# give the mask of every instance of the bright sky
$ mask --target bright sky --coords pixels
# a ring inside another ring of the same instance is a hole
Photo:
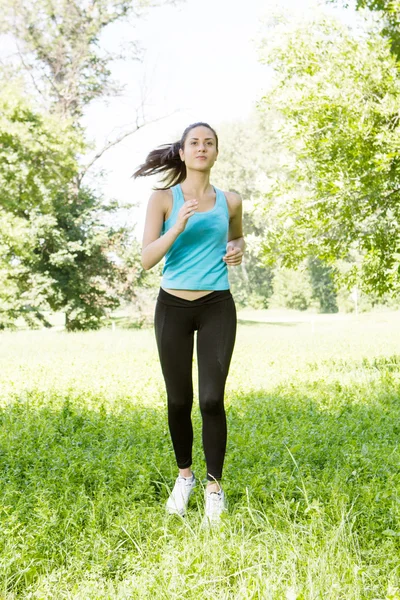
[[[148,10],[147,15],[128,24],[119,23],[106,30],[99,44],[109,51],[118,51],[121,43],[128,45],[138,39],[144,51],[143,61],[116,62],[113,69],[113,78],[125,86],[123,94],[108,101],[94,103],[89,107],[84,121],[90,139],[94,141],[97,149],[131,127],[135,122],[136,111],[144,94],[145,111],[149,119],[158,119],[105,153],[91,173],[102,169],[105,173],[100,187],[106,196],[116,198],[121,202],[134,202],[138,207],[125,214],[130,223],[136,222],[136,236],[141,239],[147,201],[156,180],[152,178],[131,179],[131,174],[144,160],[149,151],[159,145],[177,140],[187,125],[200,120],[208,122],[218,131],[218,126],[224,121],[245,119],[268,85],[271,73],[269,68],[258,63],[256,41],[262,29],[261,19],[277,9],[287,9],[292,14],[316,11],[318,3],[347,22],[354,20],[354,10],[342,9],[314,0],[201,0],[183,0],[176,4]],[[89,171],[87,182],[93,181]],[[221,155],[223,151],[223,142],[221,138]]]

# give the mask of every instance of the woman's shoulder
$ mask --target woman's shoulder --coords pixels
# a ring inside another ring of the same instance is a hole
[[[173,194],[172,187],[164,189],[157,189],[153,191],[150,197],[149,202],[150,209],[155,213],[162,213],[164,220],[167,220],[171,214],[173,209]]]
[[[229,210],[230,213],[233,214],[241,207],[242,203],[242,199],[240,194],[235,191],[222,191],[225,196],[228,204]]]
[[[152,192],[149,199],[149,203],[153,205],[164,208],[164,212],[170,207],[172,198],[172,188],[168,188],[166,189],[157,189]]]
[[[161,200],[165,198],[170,198],[172,195],[172,187],[164,189],[154,189],[150,197],[157,200]]]
[[[234,191],[225,191],[222,193],[224,193],[228,200],[234,204],[240,204],[242,201],[241,195],[238,192]]]

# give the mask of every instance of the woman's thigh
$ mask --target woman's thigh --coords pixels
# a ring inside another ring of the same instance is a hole
[[[161,366],[167,389],[168,394],[178,395],[184,393],[191,392],[192,388],[192,373],[193,345],[194,333],[192,311],[188,309],[170,306],[157,302],[155,312],[154,322],[156,339]]]
[[[210,305],[199,315],[197,341],[197,348],[199,375],[199,393],[211,393],[223,391],[228,373],[235,343],[237,323],[236,309],[233,297],[229,297],[225,300]]]

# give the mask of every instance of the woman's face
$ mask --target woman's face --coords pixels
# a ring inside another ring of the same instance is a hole
[[[187,136],[184,144],[184,148],[179,150],[180,156],[185,163],[187,169],[206,171],[211,169],[217,158],[218,153],[216,145],[216,139],[214,133],[206,127],[202,126],[198,126],[190,130]]]

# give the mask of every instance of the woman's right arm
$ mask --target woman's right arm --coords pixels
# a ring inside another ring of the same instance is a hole
[[[179,235],[185,229],[188,218],[193,214],[197,207],[197,200],[191,200],[184,203],[179,212],[176,223],[164,234],[160,236],[168,204],[168,192],[163,190],[156,190],[151,196],[148,203],[142,245],[142,266],[147,271],[160,262]]]

